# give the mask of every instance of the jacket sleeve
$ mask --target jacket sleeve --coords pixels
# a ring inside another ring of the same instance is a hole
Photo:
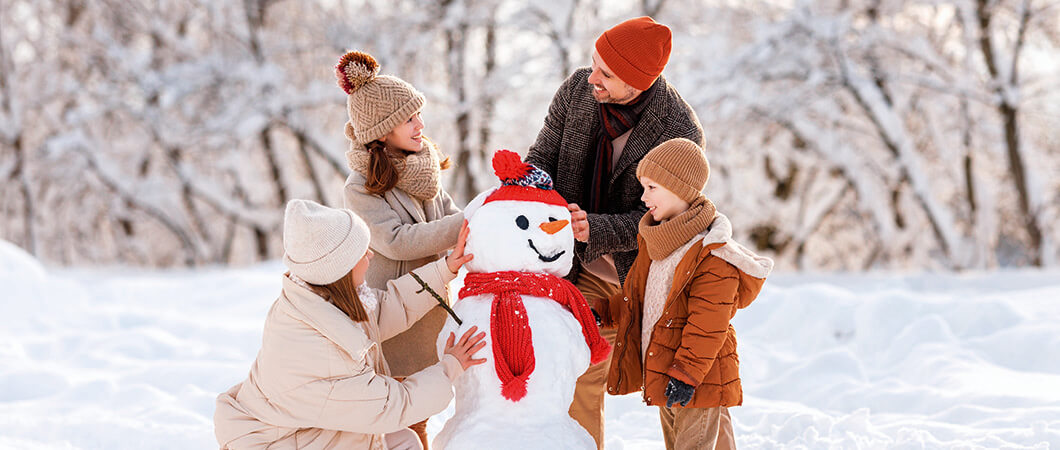
[[[530,147],[524,162],[533,164],[553,177],[556,176],[559,157],[560,145],[570,103],[570,95],[572,83],[578,82],[580,71],[576,71],[567,78],[555,94],[550,104],[542,127],[534,143]]]
[[[404,223],[395,211],[381,196],[368,193],[365,189],[363,183],[347,182],[344,189],[344,206],[357,213],[368,224],[371,234],[371,248],[389,259],[400,261],[409,261],[436,255],[454,246],[464,219],[463,214],[457,211],[440,219],[428,222],[410,224]]]
[[[683,329],[681,340],[672,365],[667,374],[692,386],[700,385],[716,359],[727,334],[739,282],[738,278],[730,276],[721,276],[711,272],[705,272],[695,276],[691,283],[688,300],[688,320]]]
[[[448,192],[442,189],[439,194],[441,196],[442,204],[442,210],[446,217],[447,218],[453,215],[458,215],[463,219],[463,215],[461,209],[456,206],[452,198],[448,193]],[[459,233],[459,226],[457,230]],[[456,237],[454,239],[454,246]]]
[[[617,326],[617,322],[615,315],[612,311],[622,311],[621,307],[611,307],[616,303],[620,305],[624,296],[624,291],[621,290],[609,298],[595,299],[587,299],[590,306],[599,316],[601,328],[609,329]]]
[[[384,341],[408,329],[418,320],[438,305],[437,299],[417,281],[413,278],[412,273],[416,274],[441,297],[448,303],[449,299],[447,283],[457,276],[449,270],[444,257],[414,270],[409,274],[387,282],[386,291],[379,296],[378,325],[381,336],[379,341]]]
[[[365,362],[357,373],[346,377],[318,379],[302,385],[273,400],[275,405],[286,410],[286,418],[291,422],[277,425],[302,428],[311,427],[370,434],[393,432],[423,420],[445,409],[453,397],[452,382],[460,373],[451,373],[449,368],[454,364],[459,367],[453,356],[447,356],[444,360],[420,371],[400,382],[388,376],[378,374]],[[283,399],[291,399],[291,408],[286,407]]]
[[[641,202],[636,208],[629,212],[618,214],[595,214],[591,213],[587,215],[590,229],[588,242],[584,254],[584,261],[592,261],[605,254],[637,250],[638,223],[648,209]]]

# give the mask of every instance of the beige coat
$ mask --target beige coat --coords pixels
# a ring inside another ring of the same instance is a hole
[[[396,431],[423,420],[447,407],[453,396],[452,380],[463,372],[459,362],[452,356],[399,382],[385,375],[386,364],[376,343],[407,329],[438,303],[409,275],[387,283],[387,290],[375,293],[380,302],[367,322],[356,324],[337,308],[308,289],[301,281],[286,275],[283,281],[283,291],[268,313],[263,333],[262,346],[246,380],[218,396],[214,419],[216,437],[222,449],[385,449],[382,434]],[[414,271],[431,287],[444,295],[447,283],[455,277],[442,260]]]
[[[444,188],[430,201],[420,201],[396,187],[380,196],[366,192],[364,175],[355,171],[349,175],[344,188],[344,206],[357,213],[368,225],[371,231],[370,247],[375,254],[365,279],[372,288],[380,288],[388,281],[404,275],[411,270],[444,256],[444,252],[455,245],[464,217]],[[434,343],[447,317],[445,310],[438,306],[413,327],[383,344],[383,351],[394,376],[407,376],[438,361]]]

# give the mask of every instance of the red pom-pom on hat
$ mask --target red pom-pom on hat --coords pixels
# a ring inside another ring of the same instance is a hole
[[[531,166],[521,160],[521,157],[515,152],[508,150],[499,150],[493,155],[492,163],[495,173],[502,182],[506,182],[525,177],[530,170]]]
[[[533,201],[562,206],[566,206],[566,202],[553,188],[551,177],[546,173],[533,165],[522,161],[518,154],[509,150],[499,150],[493,156],[492,163],[495,173],[502,182],[502,186],[487,197],[484,203],[501,200]]]

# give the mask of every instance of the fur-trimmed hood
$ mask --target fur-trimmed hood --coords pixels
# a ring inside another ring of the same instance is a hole
[[[774,267],[774,261],[770,258],[758,255],[749,249],[732,239],[732,223],[724,214],[718,212],[707,233],[702,240],[702,248],[737,268],[741,272],[738,308],[744,308],[752,302],[758,295],[765,279]]]

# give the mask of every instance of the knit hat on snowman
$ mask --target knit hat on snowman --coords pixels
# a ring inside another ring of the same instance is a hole
[[[500,150],[495,153],[492,164],[495,172],[503,185],[487,197],[484,203],[503,200],[524,201],[533,201],[565,207],[567,203],[560,194],[553,189],[553,183],[551,177],[545,172],[533,165],[522,161],[517,153],[507,150]]]

